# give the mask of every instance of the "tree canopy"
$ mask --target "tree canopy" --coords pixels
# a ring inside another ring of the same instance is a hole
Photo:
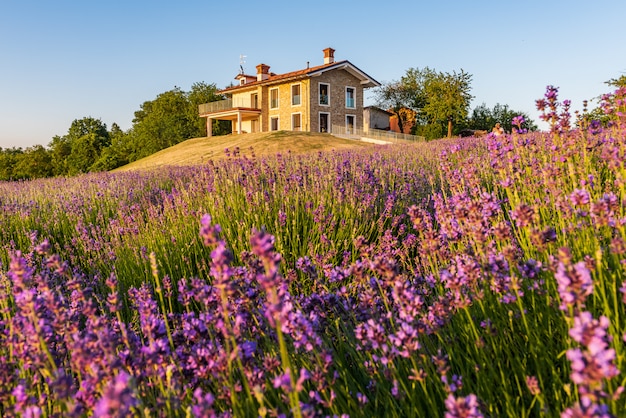
[[[507,132],[512,132],[514,128],[512,122],[514,117],[522,116],[524,120],[521,128],[529,131],[533,131],[537,130],[537,126],[525,112],[511,110],[508,105],[497,104],[492,108],[488,108],[484,102],[482,104],[474,108],[467,121],[467,127],[472,129],[490,131],[496,123],[500,123],[503,129]]]
[[[131,154],[129,160],[133,161],[152,154],[160,150],[177,144],[187,139],[197,137],[206,136],[206,125],[198,116],[198,108],[199,104],[223,99],[217,92],[216,84],[193,83],[191,92],[184,92],[178,87],[160,94],[153,100],[144,102],[136,112],[131,131],[128,139],[131,143]]]
[[[452,74],[439,72],[431,75],[425,78],[424,91],[426,98],[422,111],[431,123],[447,123],[447,136],[451,137],[454,123],[460,123],[467,117],[471,100],[473,97],[470,93],[472,76],[461,69],[458,74],[455,70]]]
[[[447,125],[447,134],[451,137],[453,125],[464,121],[468,114],[470,103],[473,97],[470,93],[472,76],[461,69],[459,72],[454,71],[451,73],[439,72],[428,67],[422,68],[409,68],[400,80],[382,84],[375,92],[375,97],[378,106],[387,109],[397,116],[400,130],[408,121],[406,112],[402,114],[401,109],[410,109],[417,113],[416,125],[432,125],[443,124]]]

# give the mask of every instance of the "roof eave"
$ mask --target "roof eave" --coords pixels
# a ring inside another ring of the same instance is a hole
[[[352,64],[348,61],[343,61],[335,63],[337,65],[332,65],[306,74],[310,77],[315,77],[319,76],[325,72],[332,70],[339,69],[343,69],[360,79],[360,83],[364,88],[377,87],[381,85],[380,83]]]

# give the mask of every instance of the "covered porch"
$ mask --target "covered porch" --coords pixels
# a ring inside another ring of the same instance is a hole
[[[244,132],[244,124],[248,127],[248,131],[252,132],[260,130],[260,121],[261,109],[249,106],[239,106],[233,103],[232,99],[229,99],[216,102],[206,103],[199,106],[199,116],[207,119],[206,124],[208,137],[212,137],[212,126],[213,120],[229,120],[232,124],[232,131],[240,134]]]

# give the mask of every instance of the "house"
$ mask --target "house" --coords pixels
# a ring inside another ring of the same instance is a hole
[[[316,66],[308,66],[303,69],[282,74],[275,74],[269,71],[271,67],[263,63],[256,66],[256,76],[240,73],[235,78],[238,83],[219,92],[227,97],[226,100],[199,105],[199,116],[207,119],[207,135],[212,136],[212,120],[231,120],[234,132],[240,133],[265,132],[281,130],[318,132],[331,132],[333,125],[345,126],[347,131],[354,128],[363,129],[363,97],[365,89],[380,86],[379,83],[347,60],[334,61],[334,48],[324,48],[324,63]]]
[[[375,106],[368,106],[364,108],[364,130],[368,131],[372,129],[385,130],[390,130],[390,118],[394,114],[382,109]]]

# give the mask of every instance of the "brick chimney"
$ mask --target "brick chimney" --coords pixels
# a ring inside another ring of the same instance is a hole
[[[265,64],[260,64],[256,66],[257,72],[257,81],[260,81],[265,80],[269,78],[269,72],[270,66],[269,66]]]
[[[324,64],[327,64],[334,63],[334,54],[335,50],[329,47],[323,50],[324,54]]]

